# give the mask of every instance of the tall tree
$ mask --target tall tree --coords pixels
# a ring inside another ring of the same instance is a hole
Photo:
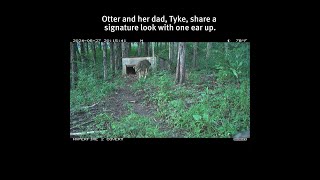
[[[115,74],[115,64],[114,49],[114,43],[112,42],[110,42],[109,46],[110,44],[110,64],[113,77]]]
[[[94,41],[92,44],[92,48],[93,56],[94,66],[96,66],[96,46],[95,48],[96,44]]]
[[[149,56],[149,55],[148,52],[149,54],[148,47],[148,42],[144,42],[144,56]]]
[[[114,42],[114,53],[115,63],[115,67],[116,69],[120,69],[121,67],[122,57],[121,59],[122,53],[121,43],[119,42]]]
[[[76,43],[74,43],[70,42],[70,53],[71,69],[71,88],[75,88],[77,84],[78,78],[78,69],[76,59],[76,53],[75,49],[76,47]]]
[[[205,57],[206,61],[207,61],[209,57],[212,44],[213,43],[209,42],[207,43],[206,54],[206,59]]]
[[[174,58],[177,58],[178,56],[178,49],[179,43],[177,42],[175,43],[173,44],[175,44],[174,47],[174,52],[173,50],[174,54]]]
[[[122,57],[129,57],[129,43],[127,42],[122,42]]]
[[[118,56],[118,60],[117,63],[118,61],[117,68],[119,71],[121,69],[122,61],[122,50],[121,43],[119,42],[115,44],[119,45],[118,46],[118,54],[117,58]]]
[[[170,42],[169,45],[169,62],[173,61],[173,42]]]
[[[82,42],[80,42],[80,49],[81,55],[82,67],[84,67],[84,63],[86,59],[85,54],[84,43]]]
[[[107,79],[107,54],[106,43],[103,42],[102,44],[103,52],[103,64],[104,70],[103,68],[104,72],[103,70],[104,74],[103,73],[104,77],[103,75],[104,78],[104,81],[108,80]]]
[[[142,42],[138,42],[138,55],[136,56],[141,57],[142,55],[141,54]]]
[[[88,56],[89,54],[89,42],[86,42],[85,44],[86,46],[86,50]]]
[[[118,63],[118,58],[119,54],[118,51],[119,51],[118,47],[117,43],[118,44],[117,42],[112,43],[114,44],[113,50],[114,48],[113,53],[113,55],[115,63],[115,69],[117,69]]]
[[[152,42],[151,42],[149,43],[148,44],[148,57],[152,56]]]
[[[183,42],[179,42],[178,55],[177,61],[176,76],[176,83],[179,84],[183,84],[185,81],[185,44],[187,43]]]
[[[209,42],[207,43],[206,54],[206,59],[205,57],[206,64],[206,68],[208,68],[209,64],[209,60],[210,52],[212,44],[213,43]]]
[[[194,42],[193,45],[193,67],[196,68],[197,66],[197,56],[198,42]]]
[[[77,56],[78,57],[82,56],[81,55],[78,47],[78,43],[76,41],[74,44],[75,53]]]
[[[127,57],[131,56],[130,55],[131,49],[131,42],[128,42],[128,45],[127,52],[128,50]]]

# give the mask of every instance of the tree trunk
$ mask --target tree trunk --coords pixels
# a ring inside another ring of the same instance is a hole
[[[86,44],[86,52],[88,56],[89,54],[89,42],[84,43]]]
[[[138,42],[138,52],[137,56],[140,57],[141,57],[141,52],[142,42]]]
[[[110,42],[109,46],[110,44],[110,64],[113,77],[115,74],[115,64],[114,49],[114,43],[112,42]]]
[[[128,44],[127,52],[128,50],[127,54],[127,57],[130,57],[131,47],[131,42],[126,43]]]
[[[176,78],[176,83],[183,84],[185,81],[185,44],[187,43],[183,42],[181,42],[179,43],[178,56],[177,61]]]
[[[78,79],[77,77],[78,71],[77,64],[75,56],[76,50],[75,52],[76,43],[74,43],[70,42],[70,53],[71,69],[71,88],[75,88],[77,84]]]
[[[96,66],[96,47],[95,49],[96,44],[94,41],[92,44],[92,48],[93,56],[94,66]]]
[[[170,62],[173,61],[173,42],[170,42],[169,45],[169,57],[168,61]]]
[[[118,51],[119,51],[118,47],[117,42],[114,42],[114,51],[112,52],[114,52],[113,56],[114,56],[115,65],[115,69],[117,69],[118,61],[118,55],[119,57]]]
[[[82,57],[81,56],[78,46],[78,44],[76,41],[74,44],[75,53],[77,57],[76,59],[80,58],[79,59]]]
[[[209,42],[207,43],[206,56],[206,62],[208,60],[210,53],[210,51],[212,44],[213,43]]]
[[[176,84],[179,83],[180,71],[180,66],[179,53],[179,49],[177,52],[177,59],[176,72],[176,76],[175,80]]]
[[[99,47],[101,51],[103,50],[102,47],[102,42],[99,42]]]
[[[107,54],[106,43],[102,43],[103,53],[103,65],[104,69],[103,73],[104,71],[104,75],[103,78],[104,76],[104,81],[108,80],[107,79]]]
[[[197,54],[198,42],[194,42],[193,45],[193,67],[196,68],[197,66]]]
[[[121,69],[122,61],[122,52],[121,54],[122,50],[121,43],[119,42],[115,44],[118,44],[118,59],[117,63],[118,61],[117,68],[118,70]]]
[[[123,42],[122,45],[122,57],[129,57],[129,43],[125,42]]]
[[[144,56],[148,56],[148,42],[144,42]]]
[[[180,51],[181,51],[179,55],[180,56],[179,60],[180,58],[180,75],[179,84],[183,84],[185,81],[185,47],[186,43],[184,42],[182,43],[180,43],[180,48],[179,46]]]
[[[176,45],[174,48],[175,55],[174,58],[177,58],[178,56],[179,49],[178,51],[179,47],[178,49],[179,43],[177,42],[175,43]]]
[[[210,51],[212,44],[213,43],[209,42],[207,43],[206,56],[205,60],[206,62],[206,67],[207,69],[209,65],[208,61],[209,62]]]
[[[84,63],[86,58],[85,55],[84,43],[82,42],[80,42],[80,49],[81,55],[82,67],[84,67]]]

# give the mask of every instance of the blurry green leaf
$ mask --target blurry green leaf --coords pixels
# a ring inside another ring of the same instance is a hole
[[[197,121],[201,119],[201,116],[199,115],[193,115],[193,118]]]
[[[231,68],[230,68],[235,76],[236,76],[237,79],[238,77],[238,75],[235,69]]]
[[[205,114],[204,112],[203,117],[207,122],[209,119],[209,115],[206,113]]]

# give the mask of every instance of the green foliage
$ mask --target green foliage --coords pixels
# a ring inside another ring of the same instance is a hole
[[[132,85],[132,91],[144,94],[144,101],[151,102],[157,106],[157,110],[154,116],[148,117],[143,116],[133,113],[134,105],[130,103],[125,103],[124,105],[130,114],[123,117],[119,120],[114,120],[111,115],[103,113],[96,115],[93,119],[95,124],[88,126],[88,130],[93,129],[103,130],[107,128],[106,132],[102,133],[103,137],[149,138],[156,137],[171,137],[179,132],[181,137],[200,138],[229,138],[238,131],[250,128],[250,43],[228,43],[228,51],[226,51],[224,43],[212,43],[212,48],[206,61],[206,42],[198,43],[198,67],[194,69],[192,63],[193,47],[193,43],[187,43],[186,56],[186,67],[189,72],[186,86],[176,86],[174,80],[174,74],[166,71],[155,71],[145,79],[135,81]],[[119,74],[115,77],[108,76],[107,81],[103,81],[100,74],[103,74],[102,59],[102,51],[97,47],[97,64],[95,68],[91,62],[86,68],[80,68],[78,86],[70,91],[70,109],[72,112],[79,111],[80,107],[90,105],[101,100],[115,90],[124,85],[124,79],[120,78]],[[155,49],[157,55],[164,57],[168,57],[168,49],[163,44],[161,49]],[[160,127],[161,125],[153,120],[156,119],[166,123],[166,128]],[[131,55],[136,54],[136,45],[132,45]],[[110,54],[108,50],[108,60]]]
[[[148,98],[157,104],[159,108],[156,117],[164,119],[175,129],[182,130],[186,133],[184,137],[206,137],[210,138],[215,137],[230,137],[238,131],[244,129],[248,129],[250,125],[250,85],[248,80],[244,80],[238,89],[235,84],[229,84],[217,87],[212,89],[204,86],[202,90],[197,88],[191,87],[168,85],[168,82],[173,82],[173,77],[165,74],[161,74],[161,78],[157,77],[158,81],[155,81],[155,77],[151,77],[144,85],[150,87],[150,91],[146,91],[151,94]],[[195,72],[194,77],[199,77],[202,75]]]
[[[81,106],[85,106],[90,105],[101,100],[104,97],[108,95],[112,92],[117,88],[121,87],[124,83],[122,79],[118,78],[114,79],[114,81],[106,82],[101,79],[96,78],[94,73],[89,71],[83,70],[81,70],[78,74],[79,79],[78,80],[78,84],[76,88],[71,90],[70,91],[70,110],[73,111],[78,111]]]
[[[119,121],[115,121],[111,123],[111,129],[113,129],[106,134],[105,133],[105,137],[112,138],[149,138],[162,137],[166,134],[162,132],[161,132],[155,123],[154,123],[149,119],[143,116],[138,115],[133,113],[125,117],[124,117]]]

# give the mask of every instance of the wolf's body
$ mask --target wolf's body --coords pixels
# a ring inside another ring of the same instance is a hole
[[[151,63],[147,60],[143,60],[139,62],[134,68],[137,73],[138,73],[140,79],[143,76],[144,76],[145,79],[151,65]],[[142,73],[143,75],[141,75]]]

